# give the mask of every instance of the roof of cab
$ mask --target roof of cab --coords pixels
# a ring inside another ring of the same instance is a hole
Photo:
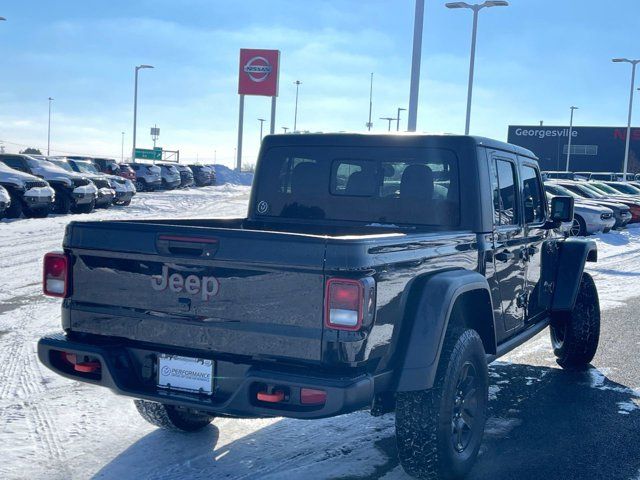
[[[268,147],[273,146],[298,145],[323,145],[346,146],[357,144],[363,146],[397,146],[420,147],[440,145],[444,146],[456,143],[474,143],[479,146],[505,151],[538,160],[536,155],[528,149],[515,145],[480,136],[445,134],[399,133],[381,134],[359,133],[289,133],[285,134],[266,135],[262,144]]]

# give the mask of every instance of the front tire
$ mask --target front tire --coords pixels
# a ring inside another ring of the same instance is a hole
[[[142,192],[147,191],[147,187],[145,182],[143,180],[139,179],[138,178],[135,182],[135,184],[136,190]]]
[[[71,211],[75,214],[87,214],[92,212],[95,208],[95,200],[93,200],[89,203],[74,206]]]
[[[10,197],[11,203],[8,209],[5,210],[4,215],[7,218],[13,219],[20,218],[23,212],[23,208],[22,201],[16,194],[10,193]]]
[[[587,273],[583,273],[581,280],[575,305],[571,312],[561,312],[554,314],[550,328],[550,334],[554,353],[557,359],[557,363],[565,369],[576,370],[583,370],[588,368],[595,355],[599,342],[601,320],[598,293],[592,277]]]
[[[210,424],[214,417],[201,413],[197,413],[171,405],[164,404],[143,400],[134,400],[136,408],[141,416],[148,422],[158,427],[169,430],[177,431],[192,432],[200,430]]]
[[[586,225],[584,219],[578,215],[574,215],[573,223],[569,231],[569,236],[587,236]]]
[[[474,330],[455,329],[447,333],[443,347],[433,388],[426,391],[398,392],[396,406],[396,437],[400,463],[408,474],[421,479],[461,479],[472,469],[480,447],[486,421],[488,400],[488,372],[482,340]]]

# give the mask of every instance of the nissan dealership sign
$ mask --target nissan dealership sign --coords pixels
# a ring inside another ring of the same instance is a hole
[[[254,95],[276,97],[278,93],[279,66],[280,54],[280,50],[240,49],[239,82],[238,93],[241,95]]]

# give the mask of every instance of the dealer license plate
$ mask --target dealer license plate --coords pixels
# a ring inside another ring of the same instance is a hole
[[[207,359],[201,359],[171,355],[163,354],[158,355],[158,387],[166,389],[173,389],[182,391],[202,393],[210,395],[213,393],[214,377],[214,361]]]

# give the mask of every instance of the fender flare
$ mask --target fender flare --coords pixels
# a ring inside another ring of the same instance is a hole
[[[401,368],[397,387],[397,391],[412,391],[428,389],[433,386],[443,343],[453,308],[458,298],[465,293],[473,291],[485,291],[491,300],[491,293],[486,277],[474,271],[462,270],[454,270],[436,274],[428,278],[421,290],[419,300],[410,329],[407,333],[406,350],[400,363]],[[492,320],[493,341],[495,349],[495,327],[492,308],[490,304]],[[411,317],[405,320],[412,321]]]
[[[595,242],[590,240],[575,238],[571,238],[557,243],[558,247],[557,258],[555,264],[555,285],[551,307],[551,312],[560,311],[571,311],[574,307],[580,285],[582,275],[586,262],[597,262],[597,246]]]

